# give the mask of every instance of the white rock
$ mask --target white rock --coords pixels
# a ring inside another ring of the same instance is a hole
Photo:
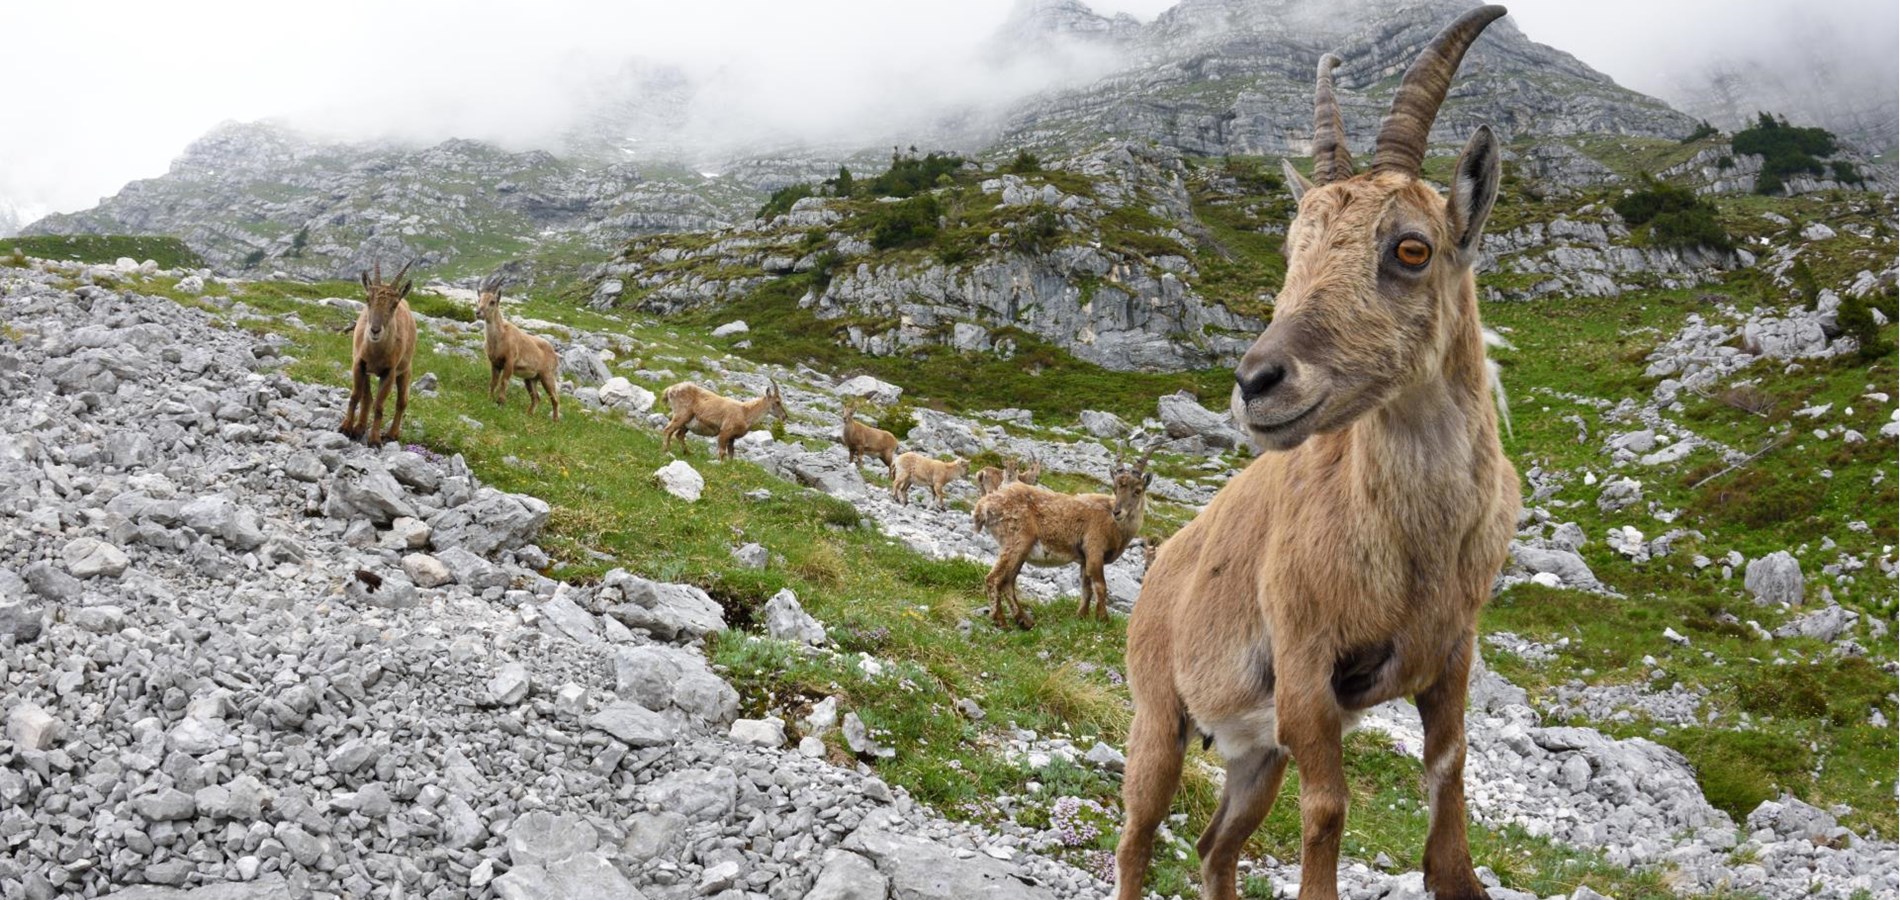
[[[453,581],[453,577],[446,566],[437,558],[428,554],[412,553],[403,557],[402,564],[405,573],[417,587],[426,588],[440,587]]]
[[[599,398],[604,405],[630,415],[646,414],[654,406],[656,398],[653,392],[641,386],[633,384],[624,377],[614,376],[606,381],[599,389]]]
[[[682,460],[674,460],[653,473],[662,488],[672,495],[689,502],[695,502],[701,497],[705,484],[704,478],[686,462]]]
[[[14,706],[7,716],[7,734],[16,746],[23,749],[44,751],[51,748],[54,743],[64,736],[65,726],[43,708],[32,702],[21,702]]]
[[[715,337],[726,337],[731,335],[747,333],[750,329],[747,323],[741,319],[716,327],[711,334]]]
[[[116,546],[93,537],[81,537],[68,542],[61,551],[61,558],[66,568],[73,576],[83,579],[98,576],[116,577],[124,572],[130,562],[127,555]]]
[[[785,723],[776,717],[769,717],[765,719],[739,719],[734,722],[729,731],[729,736],[733,741],[769,749],[776,749],[782,747],[786,741]]]

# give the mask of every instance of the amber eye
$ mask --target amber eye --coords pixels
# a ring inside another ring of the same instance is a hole
[[[1394,249],[1394,254],[1398,261],[1407,266],[1415,268],[1424,266],[1430,259],[1432,251],[1429,245],[1422,241],[1414,238],[1408,238],[1399,242]]]

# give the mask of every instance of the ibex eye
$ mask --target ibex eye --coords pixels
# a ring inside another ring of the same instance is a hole
[[[1416,268],[1424,266],[1431,259],[1432,251],[1430,246],[1423,241],[1413,238],[1406,238],[1396,245],[1393,252],[1396,259],[1405,266]]]

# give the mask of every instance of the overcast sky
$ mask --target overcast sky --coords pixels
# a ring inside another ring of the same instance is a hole
[[[30,219],[46,211],[86,208],[132,179],[160,175],[184,146],[220,121],[274,118],[336,136],[477,137],[528,146],[570,124],[576,95],[632,55],[673,62],[724,84],[731,117],[783,130],[810,127],[831,136],[857,122],[880,120],[927,101],[966,101],[1008,96],[1036,72],[999,72],[977,62],[976,51],[1010,12],[1012,0],[919,3],[911,0],[562,0],[511,3],[494,0],[335,0],[313,5],[212,0],[11,3],[0,20],[0,84],[6,84],[6,125],[0,129],[0,203],[13,203]],[[1875,58],[1884,75],[1900,52],[1900,12],[1891,0],[1517,0],[1509,4],[1519,27],[1533,39],[1566,50],[1634,89],[1666,95],[1681,73],[1714,56],[1786,54],[1791,38],[1839,45],[1838,59]],[[1150,19],[1172,0],[1099,0],[1094,8]]]

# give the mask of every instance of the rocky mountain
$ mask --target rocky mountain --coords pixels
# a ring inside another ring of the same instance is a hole
[[[177,234],[221,270],[259,269],[312,278],[349,277],[374,260],[419,258],[424,264],[469,273],[511,259],[597,253],[642,232],[702,230],[726,225],[754,204],[757,190],[774,182],[771,173],[753,173],[763,184],[702,175],[674,166],[602,165],[557,157],[544,151],[511,152],[477,141],[452,140],[427,148],[318,142],[273,124],[230,124],[220,127],[191,145],[164,176],[135,182],[90,211],[45,217],[27,228],[26,233]]]
[[[425,147],[324,142],[267,123],[226,124],[189,146],[164,176],[135,182],[91,210],[35,221],[28,233],[159,233],[180,236],[221,270],[322,277],[347,275],[369,260],[415,257],[448,274],[469,274],[509,259],[531,258],[552,267],[606,251],[639,234],[707,230],[743,221],[766,191],[833,173],[842,161],[859,167],[887,152],[837,144],[816,147],[765,134],[743,149],[705,144],[713,87],[676,68],[636,60],[583,92],[589,115],[541,151],[518,152],[463,139]],[[1343,12],[1314,0],[1187,0],[1150,23],[1098,15],[1078,0],[1031,0],[1016,9],[986,50],[999,63],[1053,56],[1062,62],[1037,70],[1049,87],[1003,109],[950,108],[925,116],[907,142],[1000,158],[1026,147],[1048,155],[1069,155],[1117,138],[1188,155],[1304,154],[1314,62],[1323,51],[1346,54],[1338,76],[1349,135],[1355,145],[1369,142],[1399,71],[1462,4],[1449,0]],[[1531,41],[1506,20],[1475,46],[1433,135],[1451,144],[1485,121],[1509,137],[1605,134],[1679,138],[1695,124],[1658,101],[1625,90],[1567,54]]]
[[[1435,33],[1469,5],[1455,0],[1431,0],[1397,6],[1360,2],[1341,5],[1300,0],[1185,0],[1138,29],[1087,12],[1073,3],[1041,5],[1033,23],[1047,31],[1101,35],[1121,48],[1130,64],[1093,84],[1033,98],[1006,114],[996,143],[1006,148],[1072,149],[1106,135],[1154,142],[1191,154],[1306,155],[1311,133],[1312,78],[1318,57],[1332,51],[1345,61],[1335,73],[1349,143],[1356,153],[1369,147],[1400,75]],[[1507,136],[1627,135],[1679,138],[1693,130],[1694,121],[1657,100],[1623,88],[1569,54],[1529,40],[1508,17],[1486,32],[1470,51],[1432,133],[1434,142],[1457,144],[1481,122]]]

